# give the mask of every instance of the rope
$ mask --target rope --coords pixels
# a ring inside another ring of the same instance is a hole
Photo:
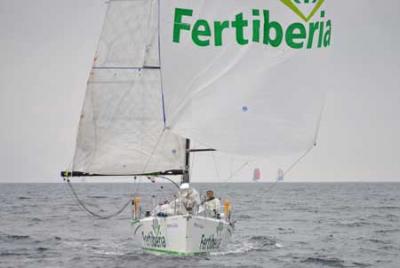
[[[311,152],[313,148],[317,147],[317,141],[319,133],[321,123],[322,119],[322,115],[325,108],[326,100],[325,95],[324,98],[318,118],[316,128],[315,130],[313,144],[297,159],[283,172],[283,177],[284,177],[295,167]],[[270,192],[275,186],[279,181],[278,179],[264,192],[266,193]]]
[[[116,216],[120,215],[128,206],[131,202],[131,199],[123,205],[120,209],[113,213],[108,215],[101,215],[89,209],[85,204],[79,197],[72,185],[69,179],[66,179],[67,184],[69,187],[79,206],[85,211],[89,214],[100,219],[109,219]]]
[[[316,143],[315,143],[307,149],[298,159],[294,161],[294,163],[287,168],[284,172],[284,176],[286,176],[296,165],[297,167],[297,164],[309,154],[316,145]]]
[[[251,162],[247,161],[245,162],[236,170],[232,173],[232,171],[230,175],[226,180],[225,178],[224,182],[225,182],[231,179],[244,168],[248,165],[250,165],[248,164]]]
[[[303,159],[309,154],[316,145],[316,143],[315,143],[307,149],[298,159],[294,161],[294,163],[289,166],[283,173],[283,175],[284,177]],[[269,193],[279,182],[279,181],[280,180],[276,179],[269,188],[268,187],[264,193],[265,194]],[[272,197],[273,196],[269,197],[272,198]]]
[[[161,140],[165,132],[166,128],[164,128],[159,136],[157,141],[151,153],[144,166],[142,170],[142,173],[144,173],[148,166],[155,152],[158,147]],[[137,187],[137,191],[139,191],[141,183],[140,183],[142,178],[140,177],[139,176],[139,181],[140,181]]]
[[[279,182],[278,180],[275,180],[269,188],[266,188],[268,189],[264,192],[266,193],[270,192]]]
[[[319,115],[318,116],[316,128],[315,130],[313,143],[297,160],[284,171],[284,176],[285,176],[303,159],[311,152],[313,148],[317,146],[317,141],[319,133],[321,123],[322,119],[322,115],[325,108],[325,101],[326,103],[325,96],[324,98]]]
[[[121,214],[129,205],[131,203],[132,197],[119,209],[115,212],[111,214],[107,215],[103,215],[99,214],[88,208],[85,204],[79,197],[76,191],[72,185],[69,178],[65,178],[65,182],[66,181],[68,186],[80,208],[92,216],[93,216],[100,219],[109,219],[117,216]],[[144,166],[143,171],[144,172],[149,164],[151,159],[153,156],[155,151],[158,146],[161,139],[164,134],[165,130],[164,129],[158,138],[158,139],[151,153]],[[140,187],[140,183],[136,183],[136,178],[135,181],[135,189],[133,193],[133,197],[138,192]],[[139,180],[141,180],[141,177],[139,177]]]

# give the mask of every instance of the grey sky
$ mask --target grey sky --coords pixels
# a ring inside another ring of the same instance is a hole
[[[0,120],[1,124],[0,141],[0,182],[40,182],[44,181],[59,182],[58,172],[69,165],[72,159],[74,142],[88,74],[92,62],[106,7],[103,0],[34,0],[0,0],[0,57]],[[335,44],[342,53],[348,53],[349,62],[339,61],[332,73],[340,78],[329,91],[319,137],[319,145],[286,180],[291,181],[400,181],[400,140],[400,54],[398,50],[400,42],[400,2],[395,0],[385,1],[386,5],[382,5],[381,1],[356,1],[345,1],[343,12],[335,22],[334,35]],[[207,175],[198,173],[200,181]],[[339,31],[351,26],[351,31]],[[343,24],[344,21],[352,21],[351,25]],[[363,2],[363,11],[357,8]]]

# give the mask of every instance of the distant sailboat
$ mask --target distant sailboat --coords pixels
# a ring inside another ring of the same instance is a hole
[[[254,182],[258,182],[261,178],[261,172],[259,168],[255,168],[253,172],[253,180]]]
[[[282,169],[278,169],[277,175],[277,179],[275,180],[279,181],[283,181],[284,179],[284,171]]]

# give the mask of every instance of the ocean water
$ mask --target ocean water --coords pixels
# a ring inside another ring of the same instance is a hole
[[[144,253],[132,238],[129,219],[130,207],[117,217],[106,220],[97,219],[87,214],[79,207],[65,184],[0,184],[0,267],[192,267],[378,267],[400,267],[400,184],[380,183],[371,184],[361,183],[324,184],[282,183],[274,185],[261,183],[238,184],[192,184],[200,191],[214,189],[218,196],[231,199],[233,203],[233,218],[237,221],[231,243],[223,251],[200,257],[183,257],[157,256]],[[151,207],[151,195],[155,193],[157,201],[165,199],[174,192],[173,184],[100,184],[74,183],[74,188],[83,201],[94,211],[104,214],[112,213],[127,201],[131,193],[137,191],[141,193],[144,205]]]

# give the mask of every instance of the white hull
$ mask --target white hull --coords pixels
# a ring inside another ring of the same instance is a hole
[[[200,216],[182,215],[162,217],[148,217],[140,220],[132,221],[132,227],[135,239],[140,242],[144,250],[159,253],[178,255],[193,255],[204,254],[209,252],[218,250],[228,241],[231,236],[233,229],[229,223],[222,219],[218,219]]]

